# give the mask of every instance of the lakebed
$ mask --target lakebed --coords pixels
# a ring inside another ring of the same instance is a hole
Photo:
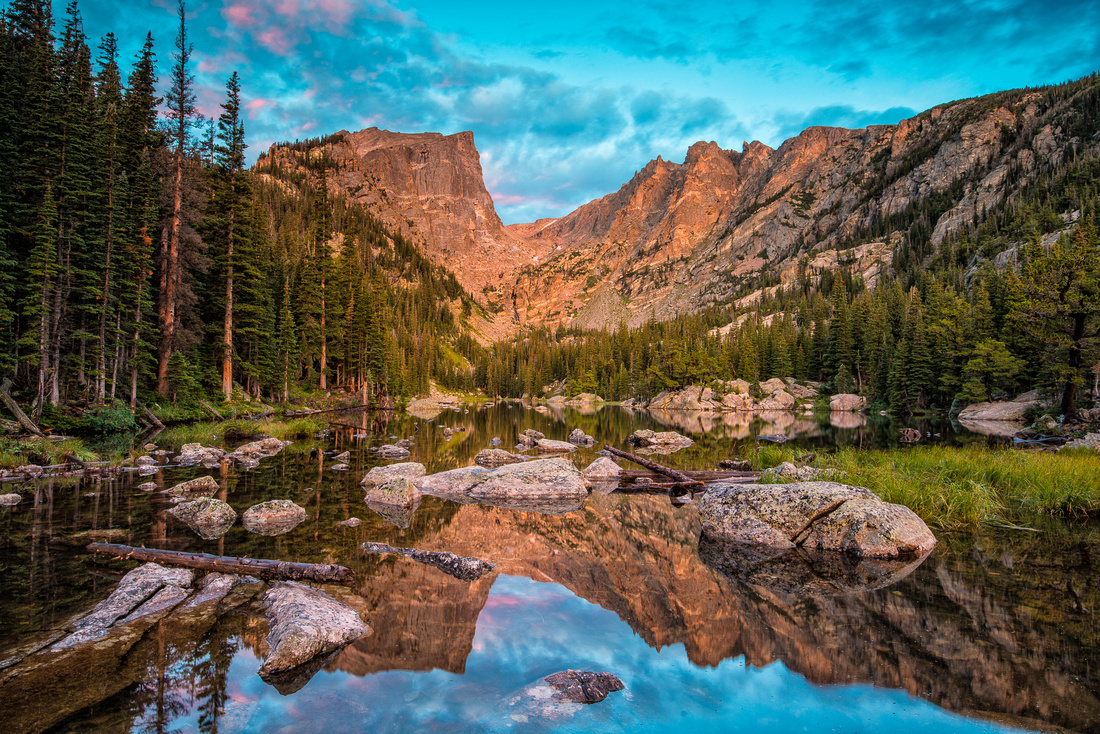
[[[132,563],[106,561],[86,554],[75,534],[94,529],[116,543],[235,556],[343,564],[356,572],[353,601],[373,632],[344,649],[299,690],[285,696],[259,678],[267,622],[244,613],[228,614],[199,634],[156,626],[112,669],[67,671],[85,696],[68,700],[5,700],[6,731],[51,706],[49,725],[60,731],[362,731],[371,730],[522,731],[653,730],[802,730],[882,731],[1100,730],[1100,636],[1096,623],[1100,528],[1096,521],[1034,517],[1028,527],[943,532],[934,553],[892,585],[844,594],[818,595],[732,579],[700,540],[698,512],[658,495],[591,494],[580,510],[556,516],[426,496],[403,528],[366,507],[358,480],[379,461],[369,449],[411,435],[413,457],[434,472],[466,465],[497,436],[508,449],[526,427],[562,440],[578,426],[600,442],[570,455],[583,468],[603,442],[619,446],[636,428],[679,429],[697,442],[659,461],[680,469],[714,468],[718,460],[755,451],[757,436],[785,435],[806,449],[896,445],[897,427],[885,422],[835,425],[827,418],[703,419],[698,415],[662,416],[613,407],[543,414],[509,403],[442,412],[431,421],[402,414],[351,414],[334,417],[322,433],[304,435],[253,469],[166,466],[143,478],[130,473],[102,480],[42,479],[17,486],[24,500],[0,516],[0,611],[8,622],[0,634],[0,656],[102,600]],[[168,496],[136,487],[153,480],[158,490],[207,473],[219,480],[218,496],[241,513],[256,502],[286,498],[306,508],[307,520],[282,536],[253,535],[238,522],[220,540],[204,540],[168,514]],[[524,693],[539,678],[564,669],[609,670],[626,688],[591,706],[547,707]],[[471,583],[403,557],[365,553],[363,542],[446,551],[491,560],[497,571]],[[919,428],[940,443],[997,442],[929,423]],[[333,470],[335,454],[350,451],[349,470]],[[353,516],[363,520],[357,528],[338,524]],[[222,445],[213,427],[204,444]]]

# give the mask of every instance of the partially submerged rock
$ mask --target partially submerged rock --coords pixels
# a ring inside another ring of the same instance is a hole
[[[218,483],[212,476],[208,475],[183,482],[174,486],[166,491],[167,494],[188,499],[212,496],[220,488]]]
[[[213,540],[223,537],[236,520],[237,514],[226,502],[211,498],[201,498],[174,506],[167,512],[186,524],[201,537],[207,540]]]
[[[367,472],[361,481],[362,486],[379,486],[397,477],[404,477],[415,480],[426,475],[426,469],[422,464],[414,462],[405,462],[376,467]]]
[[[383,504],[401,507],[410,507],[419,502],[421,498],[421,491],[416,487],[411,479],[405,476],[397,476],[380,485],[368,485],[365,501],[372,504]]]
[[[269,627],[266,639],[269,651],[259,670],[260,677],[286,695],[300,689],[333,652],[371,632],[354,610],[322,592],[294,582],[283,582],[272,585],[261,597]],[[320,661],[316,667],[309,664]],[[303,671],[305,666],[311,669]]]
[[[622,468],[615,462],[608,457],[600,456],[581,472],[584,478],[591,481],[618,481]]]
[[[466,492],[474,498],[488,500],[546,500],[561,501],[582,500],[588,495],[582,475],[568,459],[562,458],[536,460],[504,466],[477,476],[474,485]]]
[[[362,548],[368,551],[376,553],[399,553],[421,563],[432,566],[458,579],[465,581],[473,581],[493,571],[496,567],[489,562],[476,558],[461,556],[445,551],[428,551],[412,548],[395,547],[380,543],[363,543]]]
[[[377,456],[382,459],[403,459],[407,458],[411,455],[409,450],[395,445],[385,445],[378,448]]]
[[[542,433],[533,429],[527,429],[519,434],[517,444],[517,449],[526,449],[533,448],[537,445],[539,441],[545,439],[545,435]]]
[[[906,507],[883,502],[868,489],[831,482],[810,482],[791,484],[749,485],[718,482],[710,486],[699,503],[703,534],[713,538],[786,550],[801,546],[831,551],[843,551],[859,557],[886,558],[910,558],[922,555],[934,547],[937,541],[924,522]]]
[[[639,453],[670,453],[692,445],[695,441],[674,431],[656,432],[649,429],[638,429],[627,440],[639,449]]]
[[[543,438],[538,440],[535,446],[537,452],[541,454],[546,453],[570,453],[577,450],[577,446],[572,443]]]
[[[182,446],[176,461],[182,466],[201,465],[207,468],[216,468],[227,453],[220,448],[212,447],[204,447],[198,443],[189,443]]]
[[[343,463],[349,462],[351,459],[350,451],[345,451],[339,454],[338,454],[333,457],[333,461]]]
[[[568,441],[571,443],[590,446],[595,444],[595,438],[585,433],[583,429],[576,428],[569,434]]]
[[[0,507],[5,507],[12,506],[19,503],[22,499],[20,494],[15,493],[0,494]]]
[[[982,402],[969,405],[960,412],[958,417],[960,421],[1025,421],[1025,414],[1029,409],[1041,407],[1038,390],[1021,394],[1011,401]]]
[[[544,680],[555,690],[554,700],[590,704],[603,701],[609,693],[622,690],[626,687],[617,676],[607,672],[600,672],[567,670],[547,676]]]
[[[147,492],[157,490],[158,486],[156,482],[150,481],[137,485],[136,489]]]
[[[242,522],[245,528],[253,533],[270,536],[275,536],[287,533],[306,519],[307,515],[305,509],[288,500],[271,500],[252,506],[243,513]]]
[[[529,457],[511,453],[502,449],[485,449],[478,453],[474,460],[477,465],[491,468],[509,464],[527,461]]]
[[[446,471],[421,477],[414,480],[415,485],[424,491],[442,494],[464,494],[477,483],[480,477],[490,470],[480,466],[470,466]]]

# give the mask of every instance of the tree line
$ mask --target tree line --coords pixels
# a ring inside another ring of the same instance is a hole
[[[330,193],[324,163],[318,168],[301,142],[282,146],[311,163],[307,176],[273,162],[248,171],[239,74],[229,76],[217,120],[198,114],[186,6],[179,0],[177,28],[163,95],[158,92],[159,64],[151,32],[127,69],[119,58],[119,39],[108,33],[92,53],[76,2],[69,3],[59,24],[46,0],[13,0],[0,15],[0,373],[10,377],[38,415],[62,405],[98,406],[147,398],[185,401],[235,393],[284,400],[300,389],[351,389],[378,403],[428,389],[429,379],[470,383],[454,345],[473,304],[451,273],[425,260],[414,243],[389,230],[367,212]]]

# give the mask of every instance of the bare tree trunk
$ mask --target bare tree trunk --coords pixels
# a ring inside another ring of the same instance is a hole
[[[179,242],[182,223],[182,214],[184,149],[182,139],[178,144],[174,162],[175,168],[172,217],[169,228],[162,237],[163,268],[161,281],[162,291],[161,325],[162,331],[159,353],[157,390],[160,395],[168,396],[169,390],[168,369],[174,346],[174,338],[176,322],[177,286],[179,279]],[[182,131],[184,122],[181,118],[180,126]]]
[[[227,246],[227,257],[226,304],[224,320],[224,326],[222,372],[222,392],[227,401],[231,398],[232,388],[233,317],[234,277],[233,255],[234,251],[234,223],[235,211],[230,207]]]

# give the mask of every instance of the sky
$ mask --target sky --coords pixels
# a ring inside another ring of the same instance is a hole
[[[703,139],[736,150],[756,139],[774,147],[812,124],[858,128],[896,122],[938,104],[1006,89],[1062,82],[1100,71],[1100,0],[793,0],[742,2],[635,0],[561,0],[539,3],[491,0],[187,0],[187,15],[200,110],[213,117],[219,114],[226,80],[235,70],[240,74],[250,161],[272,144],[374,126],[398,132],[474,132],[487,185],[505,224],[561,216],[591,200],[615,191],[653,157],[682,163],[688,146]],[[178,21],[175,0],[77,0],[92,47],[110,30],[119,37],[124,77],[148,30],[153,33],[161,75],[170,70]],[[54,13],[62,21],[63,5],[57,0]]]

